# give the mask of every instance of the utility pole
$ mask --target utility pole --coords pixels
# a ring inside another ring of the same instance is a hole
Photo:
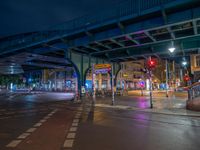
[[[168,97],[168,62],[166,58],[166,97]]]

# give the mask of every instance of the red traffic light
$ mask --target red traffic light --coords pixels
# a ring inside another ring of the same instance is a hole
[[[156,60],[152,59],[149,59],[147,62],[147,67],[151,69],[156,67],[157,63]]]
[[[185,75],[184,78],[185,81],[189,81],[190,79],[189,75]]]

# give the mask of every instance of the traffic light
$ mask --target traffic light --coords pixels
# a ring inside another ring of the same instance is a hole
[[[189,75],[185,75],[184,77],[184,81],[189,81],[190,79]]]
[[[147,67],[150,69],[154,69],[156,67],[157,63],[155,59],[148,59],[147,63]]]

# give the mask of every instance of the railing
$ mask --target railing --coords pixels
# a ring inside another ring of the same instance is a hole
[[[194,99],[195,98],[200,96],[200,82],[199,82],[197,83],[196,83],[188,87],[188,99],[189,101]]]
[[[103,23],[107,21],[114,20],[119,20],[124,17],[127,16],[129,16],[140,15],[142,11],[144,11],[151,8],[157,7],[161,7],[161,6],[171,2],[178,1],[182,2],[182,0],[128,0],[120,3],[115,7],[112,6],[112,8],[106,11],[101,11],[103,12],[96,13],[93,15],[89,15],[83,16],[67,22],[52,27],[52,29],[61,30],[72,30],[84,27],[85,28],[89,28],[89,27]]]
[[[183,0],[129,0],[127,1],[121,2],[120,4],[113,8],[113,6],[110,10],[106,11],[103,10],[103,11],[94,15],[88,15],[78,18],[75,19],[53,27],[51,28],[47,31],[40,31],[32,33],[28,35],[23,34],[21,35],[11,37],[6,40],[1,40],[0,43],[0,50],[3,54],[3,52],[7,52],[7,50],[16,50],[21,48],[22,47],[30,46],[31,44],[35,43],[35,44],[40,42],[41,43],[43,42],[61,37],[67,33],[69,33],[72,31],[76,31],[79,29],[86,29],[93,26],[98,25],[102,25],[102,23],[106,23],[107,21],[118,20],[119,20],[126,16],[130,16],[139,15],[144,11],[154,7],[160,7],[171,2],[179,2],[180,4],[184,3]]]

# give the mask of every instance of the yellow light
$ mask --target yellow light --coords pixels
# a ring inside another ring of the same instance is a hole
[[[123,77],[128,77],[128,74],[123,74]]]

